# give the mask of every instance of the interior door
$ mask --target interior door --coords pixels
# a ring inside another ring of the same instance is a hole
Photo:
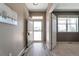
[[[51,26],[52,24],[51,29],[52,31],[51,36],[52,40],[51,41],[51,45],[52,49],[55,48],[56,44],[57,36],[57,31],[56,27],[57,29],[56,24],[56,17],[52,12],[52,18],[51,23],[52,21]]]
[[[34,39],[33,32],[33,21],[32,20],[28,20],[28,35],[27,33],[28,37],[28,47],[33,41],[33,37]]]

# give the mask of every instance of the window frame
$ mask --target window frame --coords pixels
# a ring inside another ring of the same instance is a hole
[[[71,18],[69,17],[63,17],[66,18],[66,25],[66,30],[65,31],[61,31],[57,30],[59,29],[58,26],[58,25],[62,25],[65,24],[65,23],[60,23],[58,22],[59,20],[59,14],[57,17],[57,27],[58,29],[56,30],[59,32],[78,32],[78,23],[79,19],[78,21],[79,17],[77,14],[76,16],[78,17],[74,17],[72,18],[77,18],[76,21],[76,23],[72,23],[68,23],[68,19],[67,18]],[[74,24],[76,25],[76,30],[74,31],[68,31],[69,28],[68,27],[69,25],[73,25]],[[67,14],[67,16],[68,16],[68,15]],[[71,16],[72,16],[72,15],[71,14]]]
[[[32,16],[32,18],[31,16],[32,20],[43,20],[43,16],[41,15],[39,16]]]

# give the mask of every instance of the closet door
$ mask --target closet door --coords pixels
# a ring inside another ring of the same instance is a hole
[[[33,41],[33,37],[34,39],[33,34],[33,21],[32,20],[28,20],[28,35],[27,33],[28,37],[27,35],[28,39],[28,47]]]

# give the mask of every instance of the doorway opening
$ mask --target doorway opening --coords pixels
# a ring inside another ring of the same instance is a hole
[[[34,41],[42,41],[42,21],[34,21]]]

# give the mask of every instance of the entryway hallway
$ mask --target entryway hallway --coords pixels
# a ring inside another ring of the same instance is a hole
[[[34,42],[29,48],[29,50],[25,50],[24,56],[51,56],[51,53],[50,52],[45,45],[41,42]]]
[[[62,3],[64,4],[60,3],[62,4],[54,3],[36,3],[38,4],[34,3],[1,3],[0,6],[0,56],[70,56],[74,55],[75,56],[79,56],[79,25],[79,4],[75,4],[73,3],[74,4],[68,3],[69,4]],[[70,8],[73,6],[73,7],[71,10]],[[73,8],[76,7],[78,8]],[[74,42],[76,43],[73,43]]]
[[[79,45],[78,47],[79,43],[77,42],[70,42],[72,43],[68,42],[58,42],[56,47],[51,51],[49,51],[47,47],[41,42],[34,42],[29,48],[28,50],[25,50],[24,56],[78,56],[79,54],[78,49],[79,51]]]

